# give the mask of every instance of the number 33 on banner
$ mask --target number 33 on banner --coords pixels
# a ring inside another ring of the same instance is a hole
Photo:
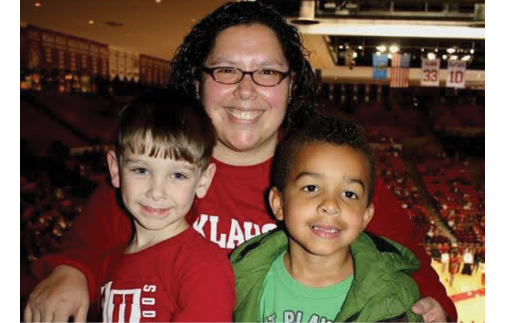
[[[440,59],[435,59],[431,60],[422,58],[422,69],[421,82],[421,86],[431,86],[438,87],[440,79],[439,78]]]
[[[449,60],[448,63],[447,76],[446,83],[446,87],[461,88],[465,88],[465,80],[466,66],[466,62],[461,60]]]

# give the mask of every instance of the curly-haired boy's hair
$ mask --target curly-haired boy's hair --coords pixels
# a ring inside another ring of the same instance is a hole
[[[369,187],[367,197],[367,203],[369,206],[373,196],[376,177],[376,167],[374,155],[372,148],[365,138],[363,130],[359,125],[352,121],[331,115],[316,114],[304,125],[298,128],[291,130],[284,139],[279,144],[275,153],[271,174],[271,186],[277,188],[280,192],[284,192],[293,161],[300,149],[311,143],[323,142],[338,146],[344,146],[351,147],[364,156],[367,163],[369,174]]]
[[[167,158],[186,161],[197,166],[202,170],[206,169],[210,161],[216,142],[216,131],[210,118],[199,101],[195,99],[174,91],[155,90],[137,97],[127,104],[119,114],[115,150],[118,160],[128,153],[147,155],[151,157]]]
[[[196,96],[196,82],[201,82],[201,73],[199,69],[204,63],[214,46],[217,35],[222,31],[232,26],[259,24],[266,26],[273,30],[281,45],[285,57],[289,64],[293,79],[291,95],[284,124],[300,124],[310,116],[314,109],[313,100],[316,89],[315,82],[315,76],[311,66],[307,59],[309,52],[303,47],[301,35],[295,27],[287,23],[282,15],[275,8],[258,2],[227,2],[196,24],[185,38],[182,44],[177,50],[171,63],[171,72],[170,83],[171,87],[176,88],[191,96]]]

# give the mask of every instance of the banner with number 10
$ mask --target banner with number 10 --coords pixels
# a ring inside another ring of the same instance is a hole
[[[461,88],[465,88],[466,61],[458,60],[449,60],[448,63],[447,76],[446,83],[446,87]]]
[[[422,67],[421,86],[435,86],[435,87],[439,86],[440,79],[439,75],[440,65],[440,59],[433,59],[431,60],[422,58]]]

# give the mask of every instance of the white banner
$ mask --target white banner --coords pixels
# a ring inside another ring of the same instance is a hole
[[[465,88],[466,61],[458,60],[449,60],[448,63],[447,76],[446,83],[446,87],[461,88]]]
[[[127,81],[131,81],[133,77],[133,72],[132,57],[133,53],[129,52],[126,52],[125,55],[125,65],[126,79]]]
[[[112,80],[116,77],[118,68],[118,62],[117,64],[118,58],[118,52],[115,48],[109,47],[109,72],[110,80]]]
[[[120,80],[121,81],[125,81],[126,72],[125,69],[125,63],[126,53],[123,51],[118,51],[118,55],[117,64],[118,64],[117,69],[117,73]]]
[[[139,54],[134,54],[134,56],[132,58],[132,72],[135,82],[139,82],[140,76],[140,71]]]
[[[422,58],[422,69],[421,82],[421,86],[431,86],[438,87],[440,80],[440,59],[436,59],[432,60]]]
[[[128,81],[135,80],[133,81],[138,82],[139,78],[139,54],[137,53],[127,52],[125,56],[125,63],[126,77]]]

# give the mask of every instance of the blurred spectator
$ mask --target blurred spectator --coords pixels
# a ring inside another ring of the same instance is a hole
[[[449,284],[452,288],[454,281],[455,275],[459,272],[460,268],[461,261],[458,252],[455,250],[451,252],[451,255],[449,259],[449,271],[450,277]]]
[[[471,251],[467,248],[465,251],[463,255],[463,261],[464,265],[461,274],[471,276],[472,274],[472,266],[474,262],[474,257]]]
[[[441,255],[441,273],[444,274],[445,274],[445,272],[449,263],[449,252],[444,250]]]
[[[472,273],[476,273],[478,271],[481,261],[482,257],[484,254],[484,248],[478,247],[475,250],[474,256],[474,260]]]

